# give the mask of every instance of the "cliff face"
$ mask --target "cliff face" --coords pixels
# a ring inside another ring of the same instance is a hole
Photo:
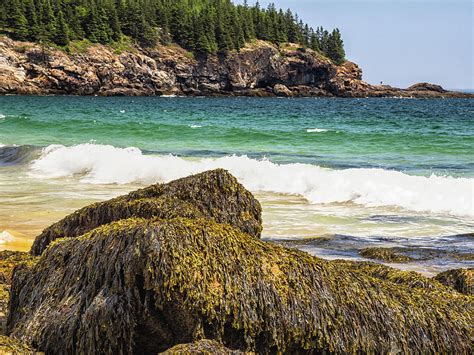
[[[152,49],[131,48],[120,53],[102,45],[97,45],[69,54],[54,48],[45,49],[34,43],[17,42],[5,37],[0,37],[0,94],[63,94],[108,96],[117,95],[145,95],[266,96],[327,96],[360,97],[372,96],[457,97],[470,95],[447,92],[435,85],[418,84],[406,90],[397,89],[389,86],[373,86],[362,81],[362,71],[355,63],[347,62],[341,66],[336,66],[328,59],[310,50],[302,50],[293,45],[278,48],[268,43],[260,41],[249,45],[238,53],[232,53],[224,57],[196,57],[177,46],[158,46]]]

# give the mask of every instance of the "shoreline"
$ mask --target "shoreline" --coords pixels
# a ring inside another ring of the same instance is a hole
[[[14,94],[29,95],[123,96],[160,96],[164,95],[194,97],[330,97],[354,98],[375,97],[440,98],[474,98],[474,94],[448,91],[437,85],[422,83],[415,84],[404,90],[386,85],[372,85],[362,81],[362,70],[354,63],[348,61],[337,66],[327,58],[309,49],[303,50],[292,43],[280,48],[263,40],[248,45],[239,51],[220,57],[212,56],[196,58],[180,47],[159,45],[146,49],[135,47],[129,51],[117,52],[103,45],[93,45],[81,52],[69,54],[56,48],[42,48],[36,43],[15,41],[3,36],[0,40],[0,89],[0,95]]]

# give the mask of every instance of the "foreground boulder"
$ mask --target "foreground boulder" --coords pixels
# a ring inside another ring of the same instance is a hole
[[[170,218],[176,217],[199,218],[203,217],[212,218],[218,222],[230,224],[244,232],[256,237],[260,237],[262,228],[261,223],[261,207],[259,202],[230,174],[226,170],[219,169],[184,178],[165,184],[157,184],[105,202],[93,204],[77,211],[43,231],[35,240],[31,250],[32,255],[40,255],[53,239],[68,237],[77,237],[101,225],[122,219],[133,217],[153,218],[151,217]]]
[[[266,243],[227,224],[221,224],[209,219],[174,218],[169,220],[132,218],[102,226],[78,238],[67,238],[52,243],[35,264],[22,265],[14,272],[8,329],[13,336],[46,353],[158,353],[174,346],[205,338],[218,340],[228,348],[261,352],[328,352],[347,353],[358,352],[381,353],[395,352],[412,353],[468,353],[472,348],[473,298],[433,284],[434,288],[414,287],[372,276],[337,263],[325,261],[302,252]]]
[[[192,343],[178,345],[160,354],[163,355],[181,355],[185,354],[202,355],[208,355],[212,354],[219,355],[244,355],[244,352],[227,348],[218,342],[216,341],[204,339],[204,340],[197,341]]]
[[[8,306],[10,295],[10,287],[13,270],[17,265],[30,261],[32,258],[28,253],[13,251],[4,250],[6,251],[0,251],[0,334],[4,334],[5,327],[6,323],[6,318]],[[1,345],[0,348],[1,351]]]
[[[4,336],[0,336],[0,354],[5,355],[14,355],[39,354],[26,345],[14,339]]]
[[[470,268],[466,269],[461,269],[449,270],[445,272],[439,274],[434,278],[443,284],[452,287],[459,292],[469,295],[474,295],[474,268]]]

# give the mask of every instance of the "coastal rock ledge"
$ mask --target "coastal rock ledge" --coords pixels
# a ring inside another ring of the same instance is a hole
[[[311,50],[302,48],[295,44],[285,44],[278,47],[267,42],[259,41],[248,44],[238,52],[232,52],[225,56],[196,56],[176,45],[160,45],[146,49],[130,44],[127,48],[119,50],[100,45],[71,44],[69,53],[57,48],[46,48],[34,43],[15,41],[5,36],[0,36],[0,94],[63,95],[136,96],[182,95],[187,96],[256,96],[315,97],[324,96],[351,97],[474,97],[472,94],[449,92],[436,85],[424,83],[416,84],[407,89],[400,89],[385,85],[370,85],[362,80],[362,70],[354,63],[348,61],[338,66],[322,55]]]
[[[473,296],[463,294],[433,279],[371,263],[329,262],[303,252],[264,242],[259,239],[261,228],[260,204],[227,171],[215,170],[179,180],[166,185],[154,185],[108,202],[87,207],[46,230],[40,237],[28,261],[17,266],[13,272],[7,326],[8,339],[49,354],[139,354],[211,352],[222,353],[445,353],[468,354],[472,351]]]

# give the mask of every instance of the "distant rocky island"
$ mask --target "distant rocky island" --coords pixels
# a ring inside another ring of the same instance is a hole
[[[271,96],[294,97],[402,97],[429,98],[458,97],[474,97],[472,94],[446,91],[440,86],[424,83],[416,84],[406,89],[395,88],[387,85],[370,85],[362,80],[362,70],[354,63],[347,61],[339,65],[315,51],[295,44],[283,44],[278,46],[269,42],[259,40],[245,45],[241,50],[222,55],[196,55],[178,46],[157,44],[153,47],[130,46],[127,50],[118,51],[109,46],[98,44],[91,45],[84,49],[75,49],[70,53],[54,47],[45,48],[36,43],[15,41],[5,36],[0,38],[0,94],[45,95],[149,96],[173,95],[182,96],[243,96],[264,97]]]

